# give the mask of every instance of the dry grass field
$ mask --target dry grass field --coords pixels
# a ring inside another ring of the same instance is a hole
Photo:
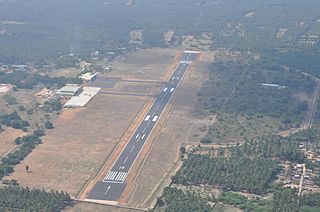
[[[8,179],[17,179],[20,184],[39,188],[65,190],[74,197],[87,180],[95,175],[105,160],[119,141],[129,125],[140,110],[146,99],[134,97],[124,97],[103,95],[99,94],[85,109],[65,109],[55,122],[55,129],[48,132],[43,139],[43,144],[39,145],[21,164],[16,167],[16,171]],[[24,169],[25,165],[29,165],[31,169],[32,173],[26,173]]]
[[[26,133],[21,130],[18,129],[8,128],[1,132],[0,133],[0,157],[1,157],[5,154],[10,150],[16,146],[15,142],[14,141],[16,138],[24,136]]]
[[[138,83],[133,83],[129,82],[131,83],[119,83],[120,85],[117,90],[119,92],[123,92],[143,94],[154,94],[153,92],[155,89],[155,87],[159,87],[162,85],[156,85],[153,83],[144,83],[146,84]]]
[[[166,80],[164,72],[173,61],[179,50],[169,49],[146,49],[119,57],[115,63],[114,61],[113,68],[114,70],[108,76],[119,76],[125,79],[153,80]]]

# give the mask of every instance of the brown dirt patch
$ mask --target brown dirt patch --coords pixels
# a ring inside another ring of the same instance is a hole
[[[89,178],[94,177],[106,159],[120,140],[134,118],[138,113],[145,102],[145,99],[135,97],[111,96],[99,94],[85,109],[73,111],[72,109],[66,110],[59,116],[55,122],[55,129],[48,132],[43,139],[43,144],[39,145],[20,165],[16,166],[16,170],[8,179],[17,179],[20,184],[32,187],[62,190],[69,192],[74,197]],[[24,168],[28,163],[33,173],[26,173]]]
[[[6,154],[9,150],[13,149],[16,145],[14,142],[15,139],[22,136],[26,135],[26,132],[23,132],[22,130],[10,128],[6,128],[3,132],[0,133],[0,157]]]

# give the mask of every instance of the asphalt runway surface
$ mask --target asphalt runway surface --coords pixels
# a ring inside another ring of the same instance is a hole
[[[180,83],[184,75],[188,70],[191,64],[197,57],[197,53],[189,52],[184,52],[181,57],[180,61],[170,79],[164,85],[152,106],[144,118],[127,144],[110,170],[102,181],[96,183],[96,184],[89,194],[88,199],[116,201],[120,198],[126,186],[126,179],[129,172],[147,140],[150,134],[151,134],[161,115]]]

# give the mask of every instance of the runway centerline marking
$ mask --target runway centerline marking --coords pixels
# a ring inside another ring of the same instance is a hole
[[[123,163],[124,165],[128,159],[128,156]]]

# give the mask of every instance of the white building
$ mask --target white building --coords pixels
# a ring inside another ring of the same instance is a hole
[[[63,87],[56,92],[56,94],[64,96],[73,96],[79,93],[80,93],[82,87],[76,84],[67,84],[67,85]]]
[[[83,87],[83,92],[76,96],[74,96],[63,106],[68,108],[77,107],[82,107],[86,106],[89,101],[101,90],[101,88],[93,87]]]

